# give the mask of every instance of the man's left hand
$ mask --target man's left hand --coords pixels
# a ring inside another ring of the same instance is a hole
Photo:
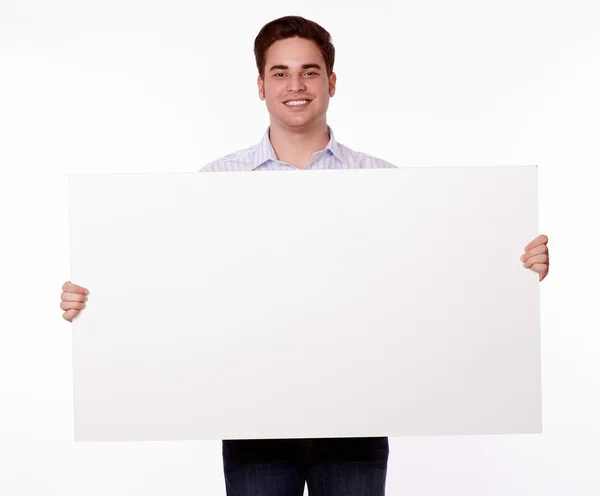
[[[548,237],[544,235],[539,235],[525,247],[525,253],[521,256],[521,260],[525,268],[528,268],[538,273],[540,282],[547,276],[549,269],[549,253],[547,245],[548,241]]]

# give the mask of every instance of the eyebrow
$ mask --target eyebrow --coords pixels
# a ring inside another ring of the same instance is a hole
[[[302,69],[308,69],[315,68],[319,70],[323,70],[319,64],[314,63],[310,63],[308,64],[304,64],[302,65]],[[278,70],[289,70],[289,66],[283,65],[273,65],[269,70],[269,72],[277,69]]]

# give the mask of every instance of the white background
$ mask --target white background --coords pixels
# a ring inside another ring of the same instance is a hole
[[[288,8],[280,2],[220,2],[113,0],[101,2],[1,0],[0,5],[0,280],[0,494],[91,495],[224,495],[219,442],[73,444],[71,328],[59,309],[61,285],[69,276],[67,173],[196,171],[208,161],[259,141],[268,123],[268,115],[256,92],[253,40],[263,24],[281,15],[298,14],[317,21],[332,33],[337,51],[338,92],[330,104],[329,121],[341,143],[401,165],[539,165],[540,231],[550,236],[551,272],[541,288],[544,435],[392,439],[388,478],[388,495],[597,495],[600,491],[600,426],[600,345],[598,316],[598,228],[597,169],[600,165],[600,34],[596,2],[569,0],[371,2],[304,1],[301,8]]]

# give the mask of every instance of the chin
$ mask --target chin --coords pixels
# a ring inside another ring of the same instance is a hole
[[[311,124],[313,122],[310,120],[299,120],[281,119],[277,119],[278,122],[280,126],[291,128],[301,128]]]
[[[313,125],[317,123],[321,120],[320,117],[310,116],[298,116],[295,118],[290,119],[288,115],[287,118],[281,120],[282,123],[290,127],[295,128],[305,127]]]
[[[298,128],[306,127],[311,125],[315,122],[307,119],[306,121],[302,121],[286,122],[287,127]]]

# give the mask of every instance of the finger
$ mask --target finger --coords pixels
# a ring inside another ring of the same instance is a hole
[[[534,264],[539,263],[548,265],[549,258],[547,254],[540,254],[542,255],[538,255],[528,258],[523,264],[525,268],[528,268],[533,266]]]
[[[80,313],[79,310],[72,309],[67,311],[63,314],[63,318],[66,320],[70,322],[72,322],[73,318],[79,314]]]
[[[61,301],[60,308],[65,311],[71,310],[74,309],[79,311],[85,308],[86,304],[82,302]]]
[[[547,236],[542,234],[538,236],[527,245],[524,250],[526,252],[533,248],[534,248],[542,244],[547,244],[549,240]]]
[[[85,288],[81,286],[75,284],[69,281],[68,281],[66,282],[65,282],[62,288],[63,291],[68,292],[82,294],[86,295],[90,292]]]
[[[545,278],[548,272],[548,265],[542,264],[534,264],[530,269],[535,272],[539,274],[539,277],[540,281]]]
[[[528,268],[531,268],[529,269],[535,272],[542,273],[546,271],[548,267],[548,265],[541,263],[537,263]]]
[[[63,292],[61,295],[61,300],[64,301],[72,301],[83,302],[88,301],[88,297],[84,295],[76,293],[67,292]]]
[[[547,254],[549,250],[548,249],[547,245],[543,244],[529,250],[521,256],[521,260],[524,261],[533,256],[541,254]]]

